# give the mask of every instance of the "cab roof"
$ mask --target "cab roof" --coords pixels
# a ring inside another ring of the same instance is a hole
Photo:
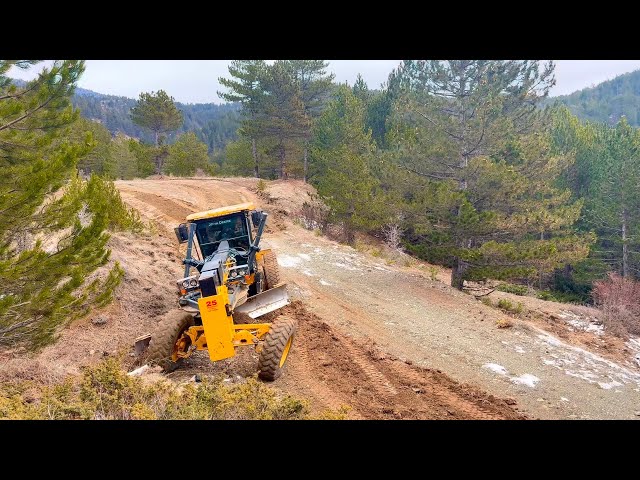
[[[222,216],[248,210],[254,210],[255,208],[252,202],[233,205],[227,206],[205,211],[194,213],[187,216],[186,219],[188,221],[193,221]]]

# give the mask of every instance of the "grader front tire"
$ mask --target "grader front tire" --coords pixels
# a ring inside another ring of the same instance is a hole
[[[279,317],[271,326],[270,331],[266,334],[259,360],[259,378],[266,381],[274,381],[282,375],[283,369],[289,353],[297,327],[297,322],[291,318],[285,317]]]
[[[174,362],[171,358],[173,354],[176,343],[184,331],[194,325],[194,320],[191,315],[181,310],[172,310],[163,316],[159,323],[155,333],[152,337],[149,345],[148,354],[148,362],[160,365],[165,373],[170,373],[179,367],[184,359],[179,358]]]
[[[264,290],[270,289],[272,288],[281,282],[279,267],[275,253],[273,251],[265,252],[264,259],[264,269],[266,284]]]

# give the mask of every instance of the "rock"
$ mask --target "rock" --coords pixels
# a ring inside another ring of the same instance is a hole
[[[633,413],[637,416],[640,416],[640,411],[636,411]]]
[[[202,379],[200,375],[198,374],[194,374],[190,379],[191,382],[200,383],[202,382]]]
[[[422,389],[418,387],[412,387],[412,390],[417,394],[423,393],[424,392],[423,389]]]
[[[89,355],[93,355],[95,354],[95,350],[90,350],[89,353]]]
[[[515,399],[511,398],[506,398],[505,401],[506,404],[509,405],[516,405],[517,401]]]
[[[108,321],[108,317],[104,315],[101,315],[96,317],[91,320],[92,324],[98,326],[105,325]]]

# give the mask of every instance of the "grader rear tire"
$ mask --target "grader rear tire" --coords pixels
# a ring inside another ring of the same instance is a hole
[[[181,310],[173,310],[166,313],[160,321],[156,330],[151,339],[148,350],[148,362],[160,365],[165,373],[170,373],[179,367],[184,359],[180,358],[174,363],[171,359],[175,345],[177,341],[185,330],[194,325],[194,319],[191,315]]]
[[[297,329],[297,322],[293,319],[282,316],[275,321],[266,335],[260,354],[258,366],[259,370],[259,378],[266,381],[274,381],[282,375],[284,365],[288,357],[295,333]]]
[[[264,290],[270,289],[277,285],[281,281],[279,267],[275,253],[273,251],[265,252],[264,259],[264,267],[266,286],[265,284]]]

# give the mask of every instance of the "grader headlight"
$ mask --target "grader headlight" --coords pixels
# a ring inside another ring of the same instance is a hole
[[[185,295],[189,292],[192,291],[198,287],[198,281],[196,275],[184,278],[177,280],[176,284],[178,290],[181,295]]]

